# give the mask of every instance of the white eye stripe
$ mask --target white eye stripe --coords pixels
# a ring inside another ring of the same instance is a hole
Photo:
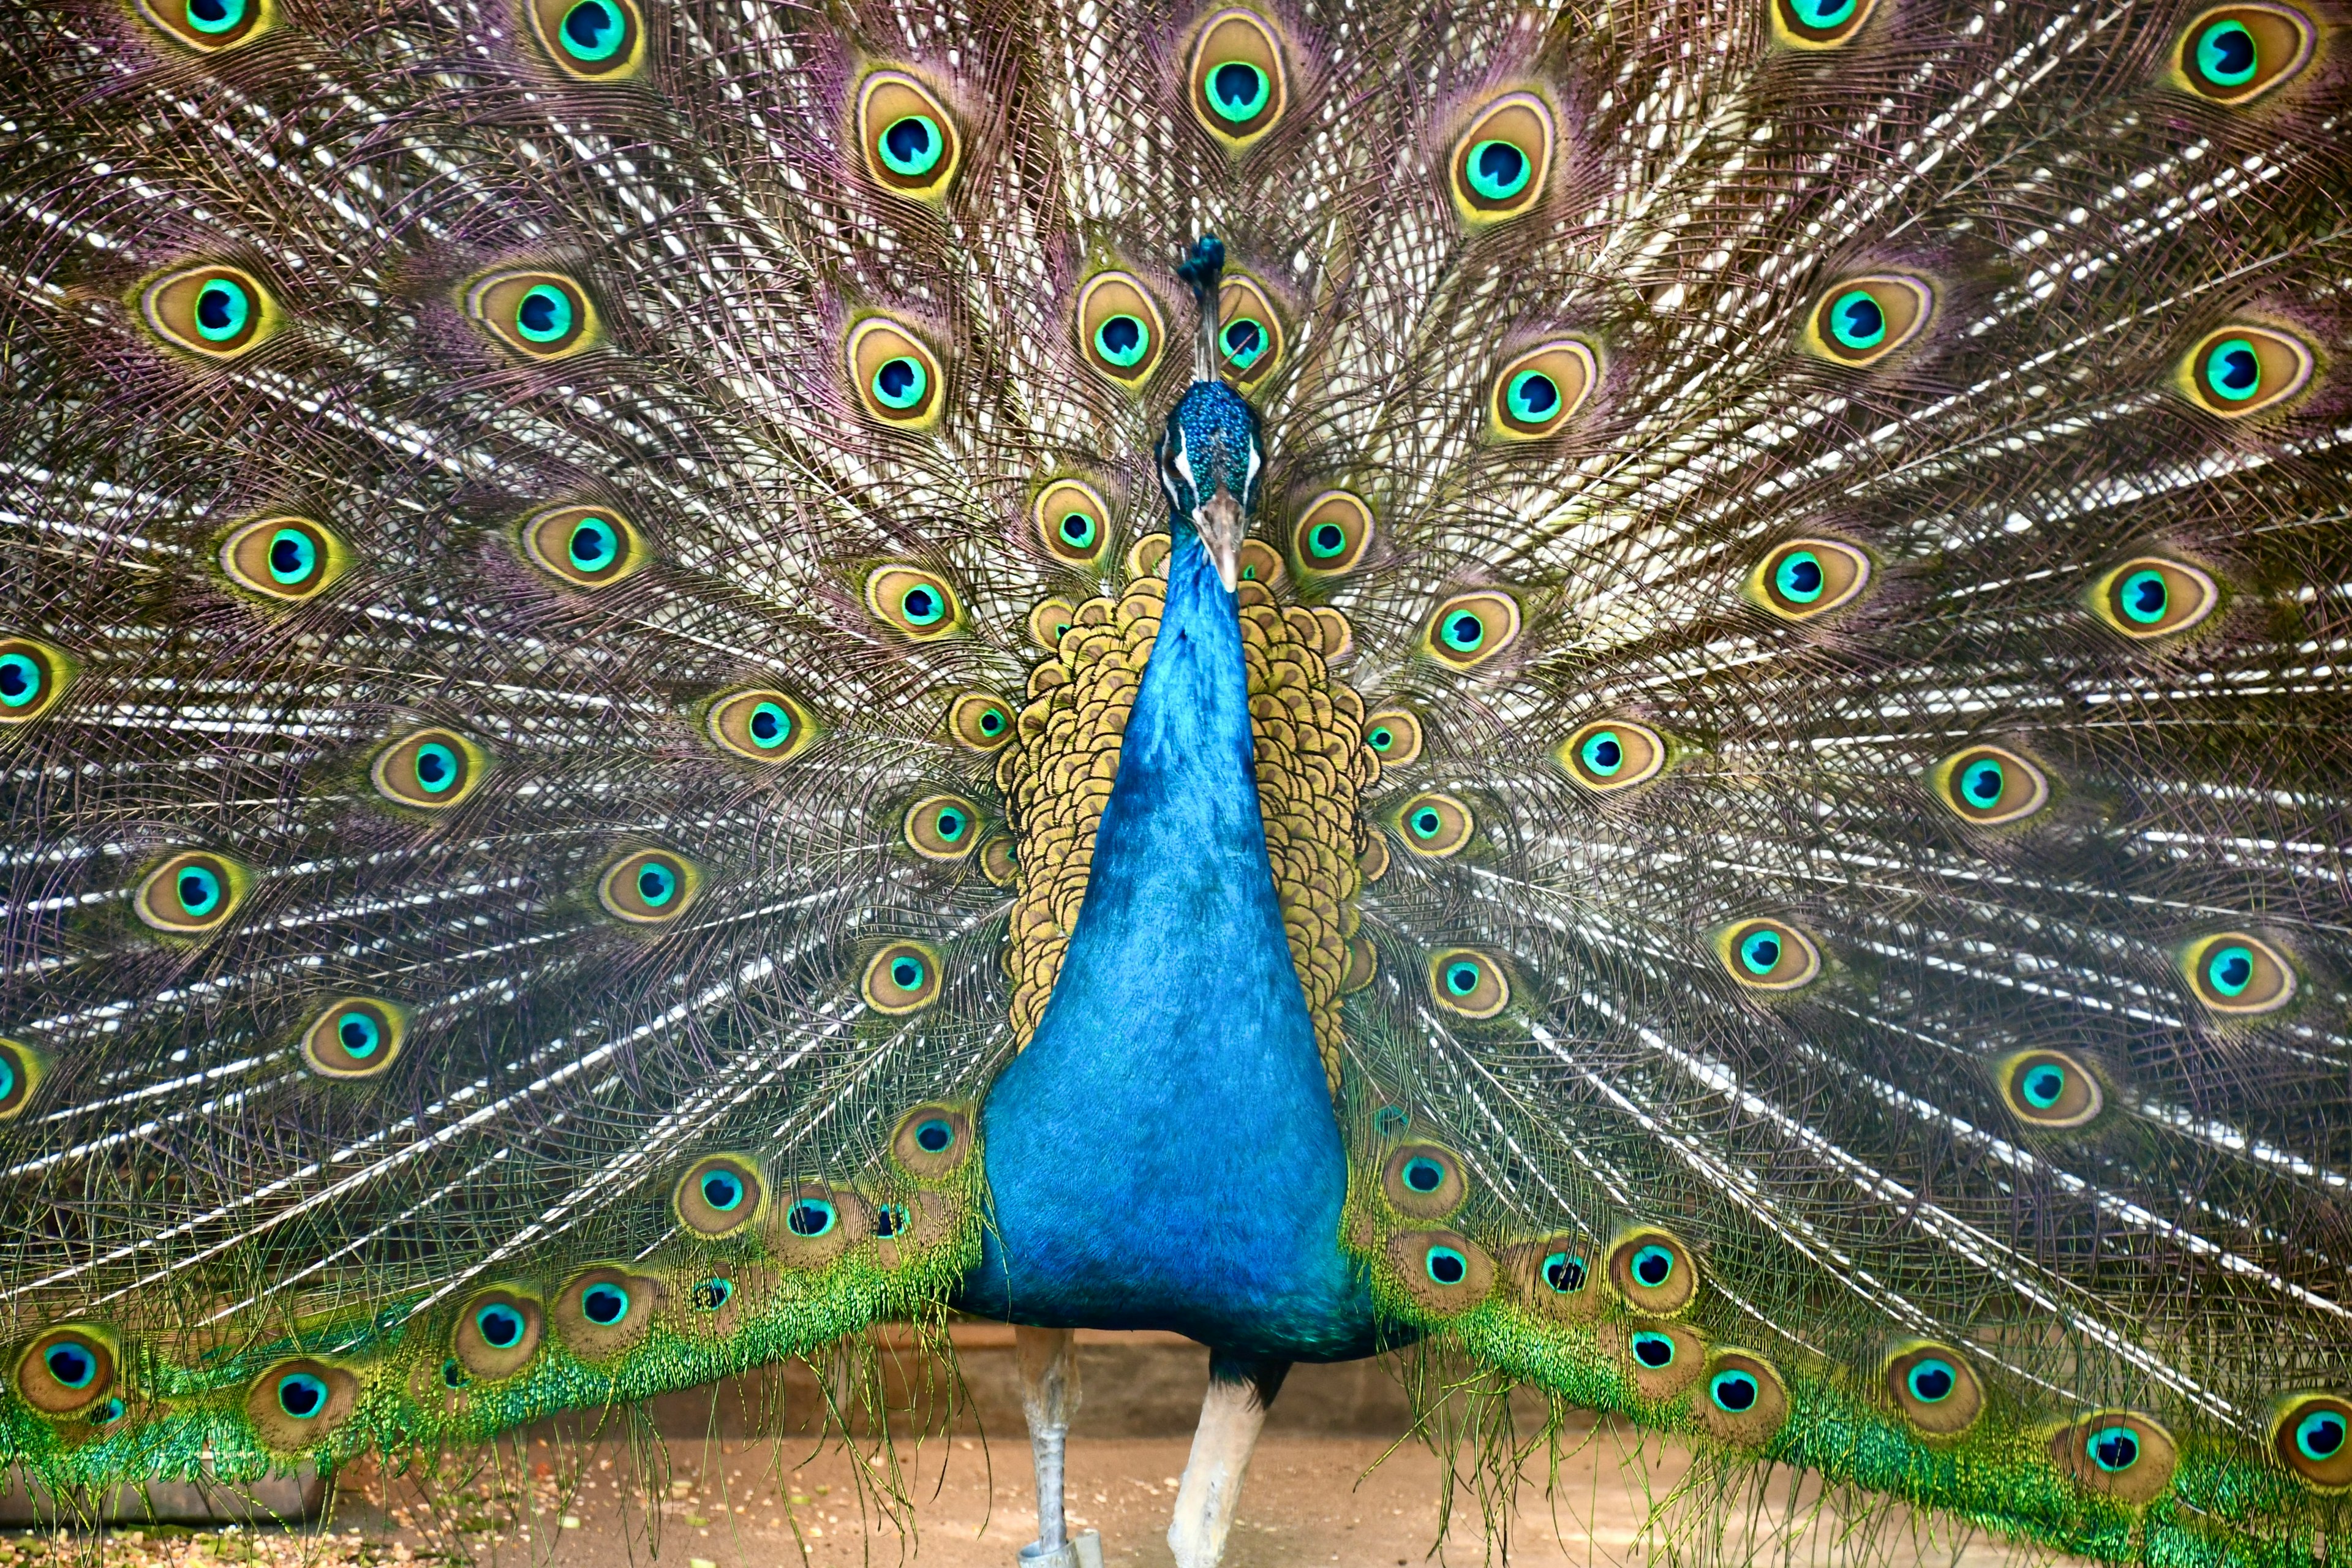
[[[1177,447],[1172,455],[1172,463],[1187,486],[1197,495],[1199,487],[1189,461],[1189,457],[1180,437]]]
[[[1244,487],[1245,490],[1254,486],[1262,467],[1262,457],[1254,438],[1249,444],[1248,452],[1248,466]]]

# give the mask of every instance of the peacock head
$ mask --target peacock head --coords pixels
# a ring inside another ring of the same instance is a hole
[[[1157,450],[1160,479],[1171,503],[1171,532],[1180,537],[1187,525],[1196,532],[1229,594],[1237,588],[1240,550],[1256,505],[1264,464],[1259,418],[1246,400],[1221,381],[1214,337],[1224,247],[1213,235],[1197,239],[1177,273],[1191,287],[1200,313],[1195,378],[1170,416]]]
[[[1196,531],[1228,593],[1234,591],[1238,581],[1240,551],[1256,505],[1264,467],[1256,414],[1241,395],[1216,381],[1194,382],[1171,415],[1158,449],[1160,475],[1171,506],[1171,532],[1178,534],[1187,526]]]

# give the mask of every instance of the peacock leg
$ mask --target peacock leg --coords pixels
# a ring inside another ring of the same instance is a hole
[[[1244,1476],[1268,1409],[1290,1367],[1290,1362],[1213,1350],[1203,1409],[1181,1480],[1168,1538],[1178,1568],[1217,1568],[1236,1513]]]
[[[1024,1415],[1032,1443],[1037,1493],[1038,1539],[1019,1554],[1024,1568],[1075,1568],[1076,1558],[1067,1539],[1064,1506],[1064,1466],[1066,1434],[1079,1400],[1080,1389],[1071,1330],[1015,1326],[1015,1339]]]

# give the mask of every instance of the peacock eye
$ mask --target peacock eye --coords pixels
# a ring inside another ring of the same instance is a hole
[[[2227,420],[2242,418],[2273,406],[2302,391],[2310,380],[2315,361],[2310,349],[2297,338],[2279,331],[2243,323],[2224,327],[2206,335],[2182,362],[2179,378],[2190,400],[2206,412]]]
[[[565,506],[533,514],[521,523],[519,532],[523,555],[530,563],[571,586],[586,589],[602,588],[634,574],[646,563],[648,555],[635,527],[625,515],[610,508]]]
[[[59,649],[27,637],[0,637],[0,725],[29,722],[52,710],[63,695],[76,670],[73,661]]]
[[[894,1157],[911,1174],[929,1181],[948,1174],[962,1165],[970,1152],[969,1120],[963,1111],[949,1105],[925,1104],[909,1109],[899,1120],[892,1135],[891,1151]]]
[[[242,901],[247,879],[242,868],[220,856],[204,852],[187,852],[166,860],[142,881],[132,900],[137,916],[150,927],[173,935],[210,934],[226,923]]]
[[[1088,279],[1079,292],[1075,329],[1084,358],[1097,373],[1131,390],[1140,387],[1160,361],[1165,336],[1163,318],[1156,302],[1136,277],[1123,272],[1102,272]]]
[[[2111,628],[2134,640],[2154,639],[2189,630],[2206,619],[2220,604],[2221,593],[2216,580],[2201,569],[2179,561],[2158,557],[2142,557],[2126,562],[2103,576],[2094,587],[2089,601],[2092,611]]]
[[[1302,572],[1310,574],[1339,574],[1351,570],[1361,561],[1371,542],[1375,525],[1370,510],[1360,498],[1349,491],[1333,489],[1315,496],[1305,505],[1293,530],[1293,553]]]
[[[1824,537],[1790,541],[1769,552],[1749,575],[1746,588],[1751,600],[1783,621],[1803,622],[1839,609],[1857,599],[1869,584],[1874,573],[1868,557],[1851,546]]]
[[[1415,796],[1406,802],[1396,817],[1406,847],[1418,856],[1433,858],[1450,857],[1469,843],[1474,830],[1474,819],[1467,806],[1450,796],[1433,793]]]
[[[919,800],[908,809],[901,830],[905,843],[918,855],[929,860],[950,862],[967,859],[976,848],[980,838],[978,808],[966,799],[950,795],[936,795]]]
[[[1098,491],[1081,480],[1066,478],[1050,482],[1039,493],[1032,508],[1033,522],[1049,554],[1066,564],[1088,568],[1098,566],[1108,548],[1110,509]]]
[[[1931,1436],[1953,1436],[1971,1426],[1982,1409],[1982,1389],[1964,1356],[1947,1345],[1923,1341],[1898,1346],[1883,1365],[1882,1383],[1887,1395],[1914,1428]]]
[[[21,1042],[0,1037],[0,1123],[16,1119],[29,1105],[47,1069],[47,1058]]]
[[[1848,41],[1867,22],[1875,0],[1769,0],[1774,37],[1782,46],[1801,50],[1830,50]]]
[[[582,80],[619,80],[634,74],[642,64],[645,51],[645,22],[634,0],[531,0],[526,8],[538,40],[560,71]]]
[[[920,641],[940,637],[955,629],[961,614],[954,597],[942,578],[911,565],[887,565],[874,571],[866,580],[865,595],[868,609],[879,619],[907,636]]]
[[[2177,1449],[2168,1434],[2150,1418],[2133,1411],[2107,1411],[2087,1416],[2054,1433],[2050,1439],[2051,1458],[2084,1488],[2137,1504],[2153,1500],[2168,1488],[2177,1459]]]
[[[1996,1069],[1996,1080],[2006,1108],[2021,1121],[2030,1125],[2053,1130],[2063,1130],[2084,1126],[2098,1117],[2105,1107],[2102,1084],[2082,1061],[2064,1052],[2044,1048],[2019,1053],[2004,1059]]]
[[[534,362],[555,362],[583,353],[601,342],[601,330],[595,311],[580,286],[560,274],[536,271],[513,271],[490,274],[471,284],[465,296],[466,312],[491,338]]]
[[[1916,338],[1930,319],[1934,296],[1928,286],[1916,279],[1890,275],[1854,279],[1834,285],[1822,295],[1806,325],[1804,345],[1821,358],[1856,368],[1874,364]]]
[[[1462,1206],[1469,1193],[1458,1157],[1446,1148],[1430,1143],[1412,1143],[1391,1150],[1382,1165],[1381,1187],[1391,1205],[1408,1217],[1430,1220],[1442,1219]]]
[[[1647,1226],[1620,1237],[1611,1245],[1603,1270],[1618,1295],[1641,1312],[1660,1317],[1679,1314],[1696,1297],[1699,1275],[1686,1246],[1670,1232]]]
[[[696,900],[699,887],[699,873],[688,862],[667,851],[648,849],[628,855],[610,867],[599,880],[597,889],[600,903],[607,912],[630,924],[649,927],[667,924],[682,917]]]
[[[2273,1449],[2290,1470],[2309,1484],[2330,1490],[2339,1490],[2352,1484],[2352,1403],[2336,1394],[2315,1392],[2288,1394],[2276,1402],[2271,1426]]]
[[[1034,606],[1027,618],[1029,635],[1038,647],[1049,652],[1057,651],[1063,637],[1076,623],[1076,608],[1066,597],[1052,595]]]
[[[1259,17],[1244,9],[1217,12],[1202,26],[1192,55],[1190,102],[1195,119],[1234,154],[1252,145],[1278,121],[1286,109],[1286,77],[1281,51],[1272,30]]]
[[[990,691],[971,691],[960,694],[950,706],[948,724],[950,734],[959,742],[977,752],[992,752],[1004,743],[1013,732],[1013,711],[1008,704]]]
[[[1936,764],[1929,772],[1930,788],[1939,801],[1965,821],[1980,826],[1998,826],[2020,821],[2039,813],[2051,800],[2050,782],[2041,769],[2019,754],[2000,747],[1981,745],[1962,751]]]
[[[1710,1355],[1704,1370],[1706,1399],[1698,1403],[1696,1413],[1709,1434],[1722,1441],[1752,1447],[1767,1442],[1785,1423],[1789,1407],[1785,1388],[1776,1373],[1762,1359],[1743,1351],[1718,1349]]]
[[[1516,442],[1540,440],[1556,433],[1585,401],[1598,376],[1598,363],[1591,348],[1578,340],[1563,339],[1541,346],[1510,361],[1497,375],[1492,388],[1488,411],[1491,434],[1498,440]]]
[[[705,735],[720,749],[744,759],[767,763],[780,763],[800,754],[814,737],[814,728],[798,701],[784,692],[769,689],[754,689],[724,695],[711,704],[703,726]]]
[[[272,296],[252,274],[226,265],[206,264],[165,274],[149,282],[139,294],[139,307],[143,322],[163,341],[208,360],[224,362],[239,357],[278,333],[284,321]]]
[[[1449,165],[1452,195],[1464,223],[1474,228],[1510,220],[1533,209],[1548,184],[1556,137],[1550,109],[1543,100],[1527,92],[1505,94],[1480,110],[1456,142]]]
[[[2182,952],[2182,966],[2198,998],[2208,1009],[2226,1016],[2252,1016],[2276,1011],[2292,1002],[2298,987],[2296,972],[2284,953],[2273,946],[2243,931],[2228,931],[2197,939]]]
[[[1219,301],[1219,344],[1223,373],[1246,390],[1276,369],[1282,358],[1285,338],[1283,325],[1269,296],[1254,279],[1235,272],[1227,272],[1221,285]]]
[[[348,1370],[306,1357],[272,1365],[248,1387],[243,1412],[267,1447],[282,1451],[302,1450],[318,1444],[350,1419],[358,1400],[358,1381]]]
[[[302,1053],[310,1068],[322,1077],[338,1079],[366,1079],[383,1076],[397,1059],[404,1041],[404,1014],[385,1002],[365,998],[344,998],[331,1003],[302,1035]]]
[[[1442,603],[1432,617],[1424,638],[1424,647],[1443,663],[1463,670],[1474,668],[1497,656],[1516,639],[1520,630],[1520,614],[1517,601],[1506,594],[1489,590],[1459,595]]]
[[[397,741],[378,753],[371,768],[371,779],[379,795],[399,805],[436,811],[455,806],[471,795],[488,772],[488,757],[479,748],[454,731],[429,728]]]
[[[883,1015],[908,1015],[929,1006],[939,999],[942,979],[937,956],[928,948],[908,941],[887,945],[870,960],[864,975],[863,992],[868,1005]]]
[[[103,1333],[78,1325],[61,1325],[48,1329],[35,1339],[18,1361],[16,1380],[17,1391],[37,1412],[49,1416],[74,1415],[101,1405],[117,1380],[116,1351]]]
[[[1423,750],[1424,738],[1421,721],[1411,710],[1400,708],[1382,709],[1366,717],[1366,743],[1381,757],[1383,767],[1403,766],[1418,759]]]
[[[1769,992],[1790,992],[1809,984],[1821,974],[1822,962],[1819,951],[1808,936],[1782,921],[1766,919],[1744,921],[1727,928],[1717,938],[1717,955],[1728,973],[1745,988]]]
[[[735,1234],[755,1221],[763,1205],[768,1184],[756,1162],[737,1153],[717,1153],[697,1160],[681,1176],[673,1194],[673,1209],[685,1226],[704,1237],[717,1238]]]
[[[858,133],[869,177],[881,188],[900,195],[934,203],[941,200],[959,170],[962,148],[956,121],[932,89],[912,76],[892,69],[868,75],[861,88],[858,101]]]
[[[213,53],[245,42],[260,33],[273,18],[273,10],[261,0],[137,0],[142,15],[174,41],[202,53]]]
[[[260,519],[234,529],[223,541],[217,555],[222,570],[237,586],[274,601],[297,602],[312,597],[342,573],[348,558],[341,542],[317,522],[301,517],[282,516]]]
[[[1588,723],[1571,733],[1554,752],[1578,784],[1604,795],[1628,790],[1656,777],[1666,766],[1670,752],[1662,735],[1648,727],[1624,719],[1603,719]]]
[[[986,839],[980,847],[980,862],[984,878],[996,887],[1009,889],[1015,886],[1018,879],[1017,853],[1014,841],[1009,835],[999,834]]]
[[[1677,1351],[1673,1335],[1656,1331],[1638,1331],[1630,1336],[1628,1347],[1634,1360],[1649,1370],[1661,1371],[1672,1366],[1676,1358]]]
[[[851,384],[865,412],[883,424],[902,428],[926,428],[937,423],[944,411],[943,378],[938,359],[909,330],[886,318],[873,317],[860,321],[849,333],[845,350]]]
[[[1490,1018],[1501,1013],[1510,1003],[1509,984],[1497,962],[1486,954],[1469,949],[1450,949],[1433,955],[1429,963],[1428,979],[1431,996],[1441,1008],[1472,1019]]]
[[[2207,11],[2191,21],[2182,34],[2178,58],[2179,74],[2193,92],[2213,102],[2232,107],[2247,104],[2299,74],[2314,58],[2318,30],[2303,11],[2284,4],[2240,3]]]

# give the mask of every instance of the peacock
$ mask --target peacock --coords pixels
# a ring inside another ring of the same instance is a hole
[[[2352,15],[2333,0],[21,0],[0,30],[0,580],[5,978],[0,984],[0,1452],[58,1491],[423,1452],[819,1352],[878,1323],[974,1314],[1019,1325],[1045,1565],[1077,1562],[1059,1495],[1076,1328],[1175,1330],[1209,1348],[1207,1395],[1169,1539],[1181,1568],[1218,1563],[1264,1415],[1291,1366],[1404,1349],[1694,1447],[1731,1475],[1781,1466],[2042,1547],[2151,1568],[2273,1568],[2345,1560],[2352,1462]]]

